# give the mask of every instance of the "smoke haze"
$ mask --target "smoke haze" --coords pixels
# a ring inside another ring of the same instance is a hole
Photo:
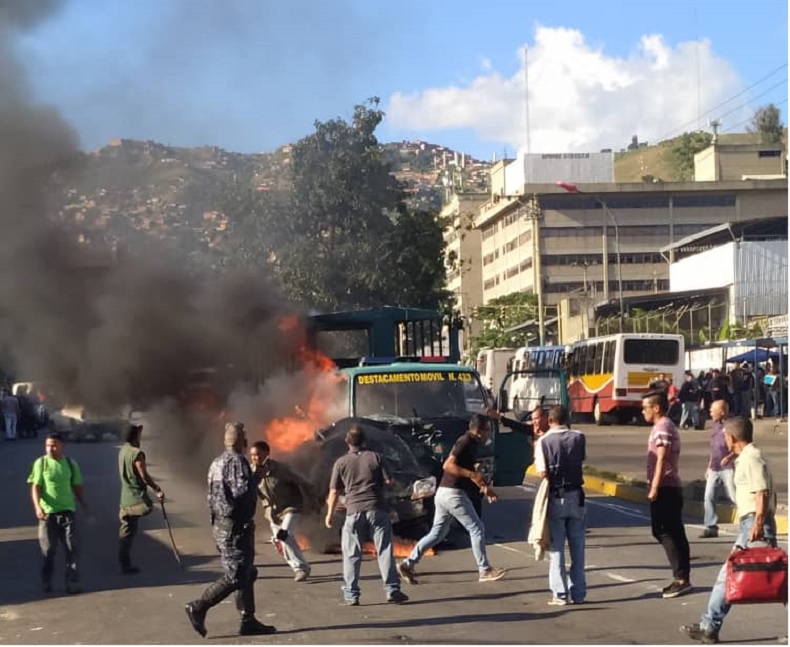
[[[297,311],[293,305],[286,304],[263,276],[238,274],[215,280],[202,280],[190,275],[180,262],[159,254],[95,263],[90,259],[97,252],[75,242],[74,235],[48,217],[47,185],[54,174],[64,176],[80,172],[75,134],[54,110],[34,103],[13,48],[14,38],[54,13],[62,4],[51,0],[5,0],[0,7],[0,249],[0,341],[19,380],[41,380],[70,401],[107,412],[132,402],[146,407],[156,404],[156,413],[150,420],[161,429],[173,456],[182,455],[184,444],[201,458],[191,463],[203,482],[207,459],[219,446],[221,421],[214,421],[215,436],[206,444],[173,405],[191,372],[202,367],[249,367],[251,358],[258,358],[253,370],[264,371],[287,363],[301,340],[281,333],[277,327],[284,314]],[[248,395],[244,413],[260,417],[255,424],[291,408],[304,397],[295,381],[259,399]]]

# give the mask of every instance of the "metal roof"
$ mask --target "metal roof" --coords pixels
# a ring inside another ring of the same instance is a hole
[[[774,216],[764,218],[738,222],[726,222],[709,228],[703,231],[685,237],[660,249],[661,254],[666,257],[666,253],[673,251],[681,253],[697,253],[706,249],[732,241],[750,241],[788,239],[788,216]]]

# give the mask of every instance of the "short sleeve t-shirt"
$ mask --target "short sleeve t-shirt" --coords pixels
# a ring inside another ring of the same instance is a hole
[[[647,478],[648,484],[652,483],[657,463],[657,447],[667,447],[667,452],[663,468],[663,473],[660,483],[660,487],[681,487],[682,485],[679,473],[679,461],[681,446],[680,437],[674,423],[666,416],[653,426],[648,439],[647,468]]]
[[[390,479],[378,453],[368,450],[350,451],[335,462],[330,480],[330,489],[345,491],[345,506],[348,514],[355,514],[384,508],[383,488],[385,480]]]
[[[755,492],[768,491],[768,508],[773,512],[776,508],[776,498],[771,471],[760,449],[749,443],[735,460],[734,482],[736,491],[736,500],[737,512],[739,517],[756,512]]]
[[[450,455],[454,456],[456,464],[465,469],[470,470],[474,470],[477,452],[478,442],[468,433],[466,433],[458,439],[451,450]],[[470,479],[456,476],[445,471],[442,476],[440,483],[440,487],[459,489],[471,494],[475,493],[480,489]]]
[[[82,485],[83,481],[81,472],[77,462],[66,457],[56,460],[48,456],[43,456],[34,461],[27,482],[32,485],[38,485],[41,489],[41,495],[40,504],[43,511],[48,514],[71,511],[76,511],[76,502],[73,487]]]

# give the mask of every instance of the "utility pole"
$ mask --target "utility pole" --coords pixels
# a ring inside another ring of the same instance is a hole
[[[533,194],[532,198],[528,206],[528,212],[533,228],[532,232],[533,236],[533,256],[534,284],[537,293],[538,303],[538,312],[539,346],[545,346],[545,321],[543,301],[543,292],[541,266],[541,260],[539,240],[539,229],[540,207],[537,194]]]

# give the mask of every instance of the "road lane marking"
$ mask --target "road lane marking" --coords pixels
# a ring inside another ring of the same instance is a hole
[[[492,545],[503,549],[508,551],[513,552],[524,555],[528,555],[528,553],[524,551],[505,545],[498,543],[494,543],[496,544],[492,544]]]
[[[606,572],[606,576],[613,580],[620,582],[627,583],[633,583],[637,582],[637,580],[623,576],[614,573]]]

